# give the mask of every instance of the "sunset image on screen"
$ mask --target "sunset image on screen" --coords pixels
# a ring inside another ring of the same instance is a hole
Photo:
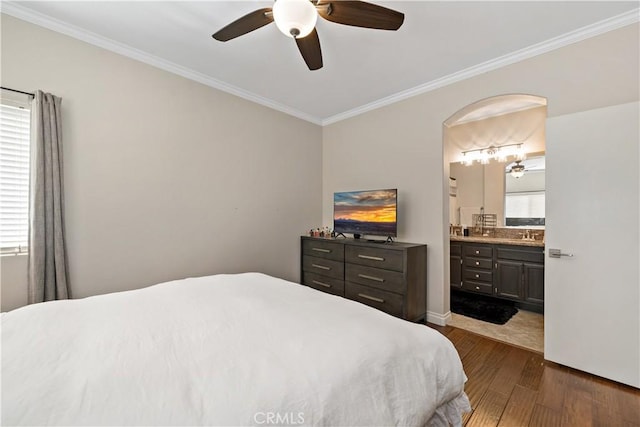
[[[396,218],[396,204],[397,190],[392,190],[361,191],[334,193],[334,228],[339,232],[351,232],[368,231],[380,234],[391,234],[395,232]]]

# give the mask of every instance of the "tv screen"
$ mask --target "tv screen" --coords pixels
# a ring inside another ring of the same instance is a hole
[[[392,237],[397,237],[397,224],[396,220],[397,208],[397,189],[386,189],[384,190],[377,190],[342,192],[334,193],[334,232],[339,233],[348,233],[366,235],[376,235]]]

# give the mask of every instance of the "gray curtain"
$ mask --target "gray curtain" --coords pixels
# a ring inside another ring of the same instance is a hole
[[[41,91],[36,91],[32,106],[31,120],[32,126],[30,193],[29,254],[28,266],[29,290],[29,303],[34,303],[52,300],[69,298],[66,251],[65,245],[63,179],[61,105],[62,99]]]

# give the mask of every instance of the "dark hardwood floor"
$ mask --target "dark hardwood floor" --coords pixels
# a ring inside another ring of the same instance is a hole
[[[546,427],[561,426],[577,426],[581,427],[596,426],[616,427],[640,426],[640,390],[547,361],[539,354],[492,340],[458,328],[428,324],[450,339],[458,351],[468,378],[465,390],[471,402],[473,411],[464,417],[464,426],[542,426]]]

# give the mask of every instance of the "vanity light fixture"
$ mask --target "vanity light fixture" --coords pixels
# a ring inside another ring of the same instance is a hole
[[[511,167],[510,172],[511,176],[515,178],[519,178],[523,176],[525,170],[525,166],[521,164],[521,160],[518,160],[514,163],[517,163]]]
[[[488,164],[490,160],[496,159],[499,161],[506,161],[508,157],[513,156],[516,160],[521,161],[525,159],[526,154],[522,143],[516,143],[512,144],[507,144],[499,146],[491,146],[484,148],[462,151],[463,156],[462,163],[468,166],[472,165],[476,161],[482,164]]]

